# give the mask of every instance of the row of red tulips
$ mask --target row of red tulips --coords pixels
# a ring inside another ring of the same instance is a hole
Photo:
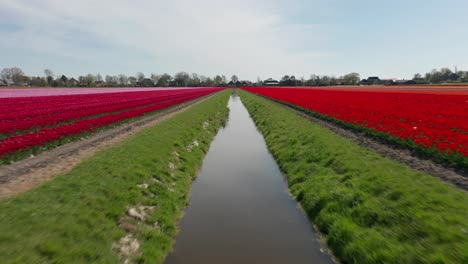
[[[434,147],[438,149],[443,153],[450,154],[456,152],[468,157],[468,94],[457,94],[415,93],[376,91],[353,91],[318,89],[272,88],[260,88],[250,87],[245,90],[295,105],[332,118],[388,134],[403,140],[412,140],[416,144],[427,148]]]
[[[37,131],[27,133],[20,135],[8,137],[0,141],[0,158],[6,154],[12,154],[16,152],[25,150],[32,147],[41,146],[54,141],[59,140],[64,137],[73,136],[88,132],[92,132],[99,128],[139,116],[175,105],[219,91],[221,89],[215,88],[205,88],[201,89],[193,89],[187,90],[183,93],[176,93],[162,99],[160,98],[149,105],[147,101],[139,107],[135,108],[135,104],[129,104],[130,108],[117,113],[113,113],[92,118],[69,123],[49,128],[43,128]],[[47,98],[42,98],[47,105]],[[114,100],[110,103],[118,103],[118,101]],[[79,113],[88,113],[86,110]],[[85,103],[82,107],[86,109]],[[127,97],[132,95],[127,93]]]
[[[128,93],[103,94],[90,96],[86,95],[21,98],[2,99],[0,110],[0,134],[11,134],[34,128],[41,128],[47,126],[53,126],[62,122],[75,120],[79,118],[87,118],[97,115],[111,113],[133,108],[144,106],[170,99],[181,98],[199,92],[196,88],[188,90],[176,90]]]

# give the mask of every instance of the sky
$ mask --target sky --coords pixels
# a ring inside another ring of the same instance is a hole
[[[352,72],[360,73],[361,77],[376,76],[383,78],[411,78],[416,73],[425,73],[435,68],[448,67],[468,71],[468,37],[466,33],[468,22],[468,1],[464,0],[404,0],[240,0],[231,1],[217,0],[131,0],[0,0],[0,68],[18,66],[28,75],[44,76],[43,69],[52,69],[56,75],[62,74],[75,77],[88,74],[115,75],[123,73],[131,76],[141,71],[148,76],[152,73],[166,73],[173,74],[180,71],[193,72],[207,76],[236,74],[241,79],[253,80],[272,78],[278,79],[287,74],[308,78],[311,74],[340,76]]]

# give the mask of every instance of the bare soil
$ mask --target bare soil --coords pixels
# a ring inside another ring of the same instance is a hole
[[[466,191],[468,188],[468,176],[451,168],[445,166],[428,159],[424,159],[413,154],[410,150],[394,146],[365,136],[365,134],[351,130],[343,128],[335,124],[319,119],[300,111],[280,103],[274,102],[295,112],[299,115],[307,119],[331,130],[339,135],[349,139],[363,147],[370,149],[385,157],[402,163],[415,170],[424,172],[433,176],[437,177],[446,182]]]
[[[100,132],[90,137],[63,145],[48,151],[42,152],[36,156],[19,161],[12,164],[6,165],[0,167],[0,200],[12,197],[18,194],[29,190],[37,186],[54,178],[54,177],[69,171],[77,165],[83,160],[93,156],[97,151],[113,145],[142,130],[145,128],[153,126],[209,98],[211,95],[207,96],[183,103],[131,123],[124,124],[118,127]]]

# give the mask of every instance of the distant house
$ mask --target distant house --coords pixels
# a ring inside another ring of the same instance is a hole
[[[368,80],[366,79],[362,79],[359,83],[359,85],[369,85]]]
[[[448,79],[453,82],[457,81],[461,78],[460,77],[458,74],[454,73],[453,73],[449,75]]]
[[[230,87],[234,87],[235,86],[235,82],[231,81],[228,83],[229,88]]]
[[[100,87],[104,86],[105,83],[102,81],[96,81],[95,84],[96,87]]]
[[[242,80],[244,81],[239,81],[241,82],[241,86],[251,86],[252,84],[252,82],[247,80]]]
[[[76,79],[72,78],[68,81],[68,85],[73,86],[77,86],[78,85],[78,81]]]
[[[14,81],[10,79],[7,79],[3,81],[6,83],[6,86],[14,86],[15,85]]]
[[[68,83],[68,78],[64,75],[62,75],[59,80],[64,83],[66,83],[64,84]]]
[[[264,87],[265,86],[279,86],[280,83],[278,81],[271,78],[268,79],[263,82]]]
[[[382,83],[385,85],[394,85],[396,81],[395,79],[382,79],[379,84],[383,84]]]
[[[373,76],[372,77],[368,77],[367,81],[368,83],[368,85],[379,85],[383,84],[379,77]]]

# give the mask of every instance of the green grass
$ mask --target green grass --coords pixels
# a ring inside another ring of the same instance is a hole
[[[140,253],[131,260],[142,263],[161,263],[172,247],[173,239],[177,231],[177,223],[182,211],[187,204],[190,187],[214,136],[219,127],[225,124],[228,114],[227,102],[230,92],[224,91],[184,112],[132,136],[121,143],[99,152],[91,158],[82,162],[74,169],[37,188],[11,199],[0,202],[0,254],[2,263],[116,263],[120,260],[117,252],[112,249],[114,243],[127,234],[118,225],[119,220],[124,218],[128,209],[137,205],[156,206],[145,221],[127,220],[138,228],[133,234],[140,242]],[[189,153],[185,147],[196,139],[200,144]],[[142,183],[150,183],[150,188],[144,189],[136,186]],[[204,130],[203,125],[205,121],[209,122],[208,128]],[[170,161],[175,165],[175,169],[168,168]],[[174,154],[175,150],[180,155],[179,162]],[[153,227],[157,221],[159,228]],[[160,183],[151,180],[156,178]]]
[[[264,136],[270,151],[287,177],[290,190],[325,237],[329,246],[343,263],[468,263],[468,194],[429,175],[409,169],[403,165],[385,158],[346,139],[338,136],[329,130],[307,120],[299,116],[292,111],[261,97],[242,91],[241,97],[257,126]]]

